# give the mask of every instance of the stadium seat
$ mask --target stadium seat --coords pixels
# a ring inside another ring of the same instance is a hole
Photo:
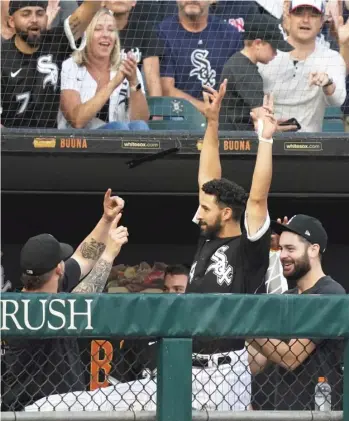
[[[151,129],[156,130],[204,130],[206,126],[206,118],[188,101],[180,98],[170,97],[148,97],[147,99],[151,118],[155,116],[158,117],[163,117],[163,120],[151,120],[148,122]]]
[[[344,132],[344,128],[343,115],[341,109],[338,107],[327,107],[325,113],[325,115],[323,123],[323,132]]]

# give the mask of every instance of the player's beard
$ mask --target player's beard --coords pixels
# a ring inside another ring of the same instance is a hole
[[[284,274],[284,275],[287,280],[295,285],[297,282],[299,280],[307,274],[311,269],[310,261],[306,251],[305,251],[304,255],[296,261],[292,261],[294,268],[293,272],[289,274]]]
[[[207,238],[208,239],[215,239],[221,230],[222,228],[222,223],[221,216],[219,215],[213,225],[206,225],[208,224],[204,222],[206,221],[200,221],[199,224],[201,231],[201,235]],[[205,229],[202,228],[205,227]]]
[[[43,36],[43,31],[38,32],[38,34],[34,35],[30,35],[28,31],[24,31],[18,30],[16,27],[16,34],[25,42],[31,47],[35,48],[36,47],[40,46]]]

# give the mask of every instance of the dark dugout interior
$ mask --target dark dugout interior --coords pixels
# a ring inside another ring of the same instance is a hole
[[[2,263],[5,273],[5,279],[11,281],[14,286],[20,287],[19,253],[22,246],[29,237],[45,232],[50,233],[59,240],[76,246],[88,235],[102,215],[103,209],[103,194],[72,194],[68,195],[56,194],[2,193],[1,237]],[[198,196],[158,196],[137,194],[123,196],[126,201],[122,224],[128,227],[130,235],[129,242],[123,249],[116,262],[133,265],[143,262],[186,263],[190,264],[193,258],[199,231],[192,219],[198,207]],[[329,244],[324,257],[324,270],[345,287],[349,292],[349,249],[348,232],[349,198],[289,198],[271,197],[269,201],[270,214],[272,219],[286,215],[290,217],[298,213],[309,214],[320,219],[328,232]]]

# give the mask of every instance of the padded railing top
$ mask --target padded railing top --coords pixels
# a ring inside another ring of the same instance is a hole
[[[53,295],[41,294],[4,293],[1,297],[0,308],[2,337],[57,337],[61,336],[98,337],[122,336],[131,337],[168,337],[189,338],[194,336],[215,337],[229,337],[324,338],[349,337],[349,296],[343,295],[320,296],[268,295],[248,295],[190,294],[186,295],[144,294],[57,294]]]

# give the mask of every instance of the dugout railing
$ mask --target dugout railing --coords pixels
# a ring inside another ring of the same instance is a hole
[[[159,341],[157,358],[157,398],[156,411],[150,412],[65,412],[1,412],[1,419],[5,421],[96,420],[141,420],[145,421],[234,420],[340,420],[349,421],[349,306],[349,296],[237,295],[213,295],[105,294],[58,294],[54,295],[40,294],[4,293],[1,297],[1,339],[18,338],[27,339],[63,337],[79,337],[94,338],[109,337],[132,338],[155,338]],[[228,412],[192,411],[192,337],[291,338],[344,339],[344,366],[343,411],[324,412],[308,411],[260,411]]]
[[[2,129],[1,136],[2,194],[81,195],[104,193],[109,186],[121,196],[140,194],[168,196],[198,195],[197,177],[198,165],[204,132],[180,131],[119,132],[103,130],[63,130]],[[349,133],[287,133],[275,135],[273,148],[273,178],[269,197],[286,198],[304,197],[309,198],[349,198],[348,181],[349,176]],[[219,135],[220,139],[220,153],[223,177],[233,180],[249,191],[257,154],[258,144],[256,134],[252,132],[228,132],[221,131]]]

